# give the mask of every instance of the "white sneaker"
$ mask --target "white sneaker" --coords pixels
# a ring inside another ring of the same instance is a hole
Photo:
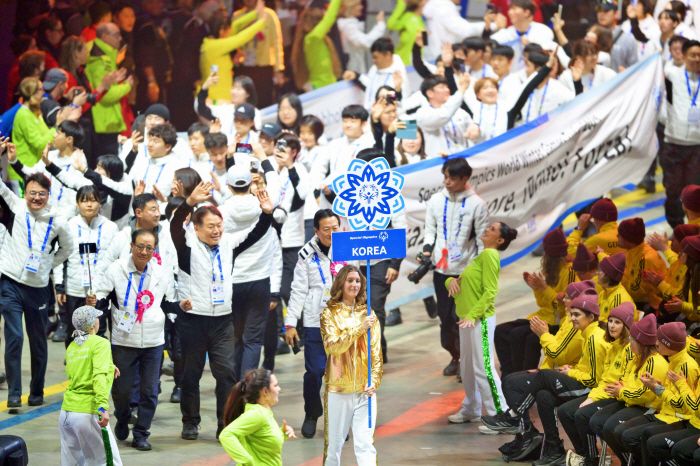
[[[488,435],[497,435],[501,432],[493,430],[487,427],[482,425],[483,426],[479,426],[479,431],[481,434]]]
[[[474,423],[479,422],[481,421],[481,417],[468,418],[463,415],[460,410],[458,413],[448,416],[448,421],[451,423],[457,424],[464,423]]]
[[[583,456],[576,454],[574,451],[570,450],[567,452],[566,459],[566,466],[582,466],[585,460]]]
[[[605,466],[611,466],[612,460],[612,459],[611,455],[606,455],[605,458]]]

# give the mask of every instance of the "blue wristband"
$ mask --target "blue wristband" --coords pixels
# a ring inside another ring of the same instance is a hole
[[[106,412],[104,408],[100,407],[99,409],[98,407],[98,412],[103,413],[101,414],[105,414],[105,412]]]

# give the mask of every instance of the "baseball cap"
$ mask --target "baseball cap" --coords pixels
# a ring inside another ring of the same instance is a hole
[[[260,131],[267,136],[271,138],[276,138],[279,134],[281,131],[280,126],[274,123],[265,123],[262,127]]]
[[[65,72],[59,68],[54,68],[47,71],[43,82],[43,86],[46,91],[49,91],[53,89],[60,83],[68,81]]]
[[[618,3],[613,0],[603,0],[605,1],[600,1],[596,6],[596,10],[600,11],[601,10],[607,11],[616,10],[619,8]]]
[[[227,171],[227,175],[226,179],[229,186],[238,188],[242,188],[248,186],[252,181],[252,176],[249,167],[244,167],[240,165],[236,164]]]
[[[237,106],[233,117],[241,116],[240,117],[250,120],[255,120],[255,108],[252,104],[244,103]]]

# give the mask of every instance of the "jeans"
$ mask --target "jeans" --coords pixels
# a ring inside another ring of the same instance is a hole
[[[241,380],[243,375],[250,370],[258,368],[262,349],[270,301],[270,278],[242,283],[233,284],[232,309],[232,315],[234,330],[234,347],[233,354],[234,370],[234,382]]]
[[[157,386],[160,374],[161,360],[163,356],[163,345],[145,348],[136,348],[114,345],[112,349],[113,364],[120,369],[120,376],[113,381],[112,396],[115,408],[114,414],[118,423],[128,424],[130,416],[130,397],[137,371],[140,377],[140,392],[137,421],[132,430],[134,439],[147,439],[150,434],[149,430],[158,402]]]
[[[52,292],[49,287],[39,288],[30,287],[3,276],[0,282],[1,313],[5,321],[4,333],[6,341],[5,356],[5,363],[9,397],[20,397],[22,393],[21,367],[22,349],[24,341],[22,319],[24,315],[27,335],[29,340],[31,359],[31,367],[30,398],[42,398],[43,394],[48,355],[46,332],[46,325],[48,321],[48,308],[49,296]]]
[[[316,419],[323,414],[323,405],[320,394],[327,358],[321,335],[320,328],[305,327],[306,340],[304,348],[304,355],[306,371],[303,378],[304,382],[303,387],[304,407],[306,415],[312,418]]]
[[[435,272],[433,274],[433,281],[437,300],[438,316],[440,320],[440,332],[441,344],[444,349],[448,351],[454,360],[459,360],[460,355],[459,334],[457,323],[457,317],[455,313],[455,306],[454,299],[448,295],[448,291],[444,284],[449,277],[457,278],[457,276],[446,275]]]

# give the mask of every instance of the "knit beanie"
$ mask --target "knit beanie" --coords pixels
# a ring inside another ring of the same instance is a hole
[[[632,338],[641,344],[647,346],[656,345],[657,339],[657,321],[654,314],[647,314],[644,318],[632,325],[630,329],[630,334]]]
[[[591,270],[596,267],[598,262],[596,257],[583,243],[579,243],[576,254],[572,264],[572,267],[575,272],[587,272]]]
[[[670,322],[660,326],[657,331],[657,340],[669,349],[678,352],[683,350],[686,345],[686,338],[687,336],[685,324],[681,322]]]
[[[566,293],[572,300],[576,298],[580,295],[587,290],[595,290],[595,282],[592,280],[584,280],[586,281],[574,282],[569,284],[566,288]]]
[[[169,110],[165,105],[158,103],[150,105],[145,113],[145,116],[151,115],[155,115],[163,118],[167,123],[170,119],[170,114]]]
[[[694,236],[700,235],[700,225],[690,224],[683,224],[675,227],[673,231],[673,236],[680,244],[685,237]]]
[[[572,309],[575,308],[600,316],[600,311],[599,307],[597,303],[598,296],[596,290],[587,289],[582,292],[578,297],[573,300],[570,306]]]
[[[700,236],[686,236],[681,243],[681,248],[682,252],[686,253],[689,257],[696,261],[700,261]]]
[[[625,240],[632,244],[636,245],[643,244],[645,237],[645,225],[642,218],[636,217],[638,218],[628,219],[621,222],[618,228],[619,235]]]
[[[621,282],[623,277],[626,264],[626,257],[625,253],[621,252],[605,258],[600,263],[600,269],[611,279],[617,282]]]
[[[600,199],[594,203],[590,211],[591,218],[602,221],[607,222],[612,222],[617,221],[618,217],[618,212],[617,208],[612,200],[607,198],[602,198],[604,199]]]
[[[565,234],[561,228],[553,230],[546,234],[543,240],[543,249],[546,254],[552,257],[563,257],[567,255],[568,251],[568,245]]]
[[[681,194],[681,199],[682,203],[688,210],[693,212],[700,213],[700,186],[696,185],[687,185],[683,190]]]
[[[633,303],[627,302],[623,302],[618,306],[612,309],[609,314],[609,318],[614,317],[622,321],[629,330],[634,323],[635,307]]]

